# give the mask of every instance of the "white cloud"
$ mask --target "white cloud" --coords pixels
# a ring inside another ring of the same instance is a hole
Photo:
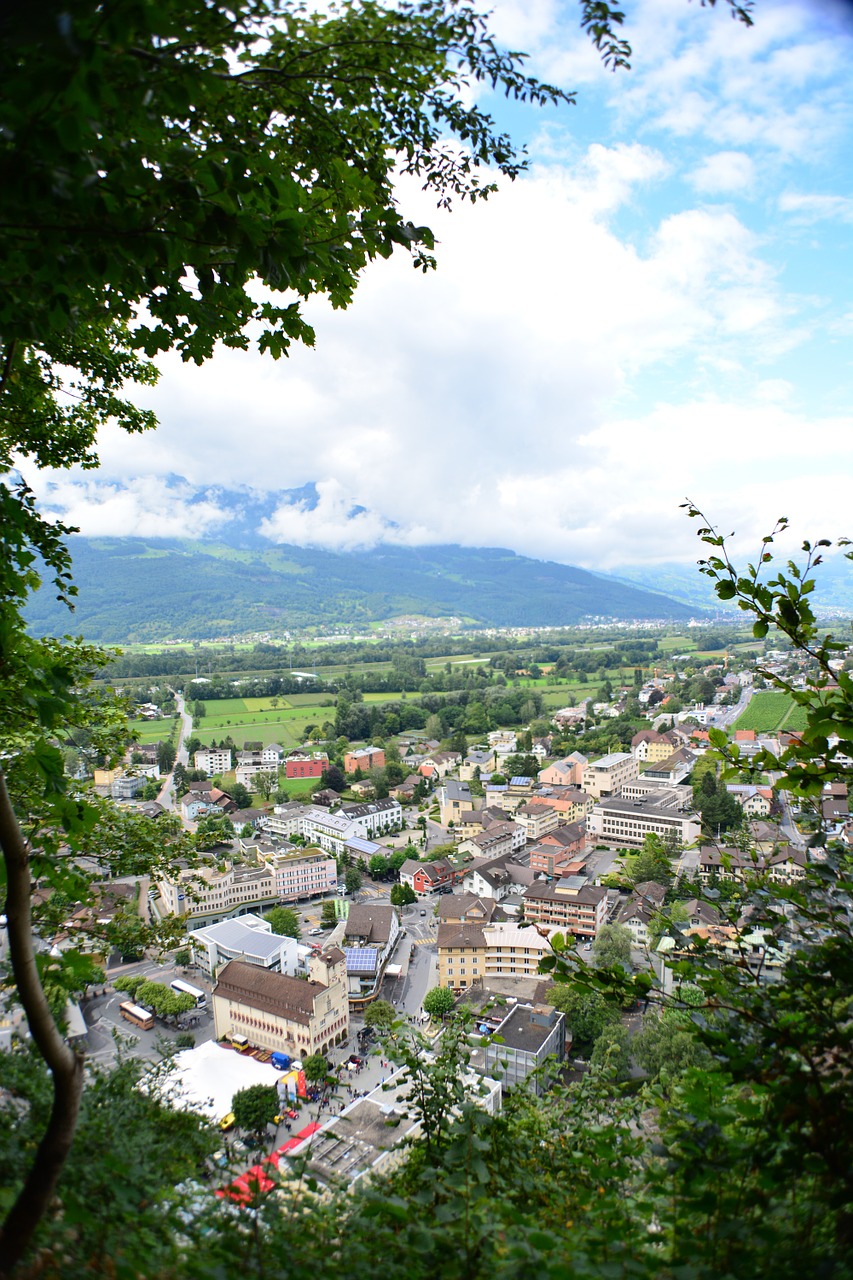
[[[120,483],[105,483],[93,478],[80,479],[54,472],[54,479],[43,489],[43,507],[89,537],[112,536],[162,538],[198,538],[210,533],[228,516],[214,501],[198,498],[192,487],[184,483],[165,485],[162,480],[153,476],[143,476]]]
[[[791,214],[797,221],[808,223],[824,220],[847,222],[853,221],[853,198],[822,194],[800,194],[788,192],[783,194],[778,202],[781,212]]]
[[[689,176],[689,180],[696,190],[710,195],[749,194],[753,186],[755,175],[755,166],[750,157],[743,152],[723,151],[708,156]]]

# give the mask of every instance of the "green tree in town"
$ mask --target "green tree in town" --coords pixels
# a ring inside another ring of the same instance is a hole
[[[590,1060],[592,1066],[609,1072],[617,1082],[627,1080],[631,1072],[632,1059],[631,1038],[628,1029],[621,1022],[611,1022],[604,1027],[595,1041]]]
[[[344,876],[344,880],[346,891],[351,894],[359,891],[362,886],[362,876],[360,871],[354,867],[347,867]]]
[[[612,967],[618,965],[630,970],[631,964],[632,935],[626,927],[618,924],[605,924],[599,930],[592,944],[592,954],[594,963],[600,967]]]
[[[334,901],[327,900],[322,902],[321,913],[321,926],[328,928],[334,927],[337,922],[337,916]]]
[[[278,1093],[275,1085],[256,1084],[237,1091],[232,1098],[231,1109],[234,1115],[236,1125],[243,1131],[260,1137],[264,1134],[268,1125],[273,1123],[279,1111]]]
[[[369,859],[368,866],[368,870],[371,877],[375,879],[383,879],[387,877],[390,869],[390,862],[384,855],[376,854]]]
[[[401,883],[396,883],[391,887],[390,896],[390,901],[392,906],[404,907],[417,901],[417,895],[410,885]]]
[[[386,1000],[378,999],[369,1005],[365,1011],[364,1018],[364,1025],[375,1029],[384,1034],[389,1032],[397,1018],[397,1014],[393,1005]]]
[[[449,988],[439,986],[433,988],[425,994],[422,1004],[424,1011],[433,1019],[437,1021],[446,1017],[453,1010],[455,999]]]
[[[329,1077],[329,1067],[326,1059],[322,1054],[317,1053],[307,1056],[303,1061],[303,1068],[307,1082],[317,1085],[325,1083]]]
[[[270,924],[273,932],[280,936],[287,936],[299,940],[301,936],[301,930],[298,915],[292,908],[284,907],[275,907],[264,914],[264,920]]]
[[[244,810],[250,808],[252,801],[251,794],[243,783],[235,782],[230,788],[228,794],[237,806],[238,810]]]
[[[566,1027],[572,1034],[572,1051],[584,1055],[589,1053],[606,1027],[619,1021],[620,1009],[601,992],[578,980],[554,985],[549,991],[548,998],[552,1005],[566,1015]]]

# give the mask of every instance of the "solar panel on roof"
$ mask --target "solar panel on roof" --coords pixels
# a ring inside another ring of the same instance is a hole
[[[366,973],[375,972],[377,960],[377,952],[371,948],[349,948],[345,950],[347,968],[347,972]]]
[[[516,786],[521,786],[530,784],[532,780],[530,777],[524,776],[516,776],[511,778],[510,784]]]

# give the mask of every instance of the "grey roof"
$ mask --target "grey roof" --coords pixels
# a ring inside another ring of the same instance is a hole
[[[232,918],[204,928],[191,931],[190,936],[206,944],[211,941],[230,951],[239,951],[247,955],[267,959],[277,953],[284,942],[281,936],[247,924],[242,919]]]

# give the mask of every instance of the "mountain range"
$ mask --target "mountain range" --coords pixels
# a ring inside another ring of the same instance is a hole
[[[363,626],[400,616],[456,617],[469,626],[569,626],[588,619],[686,619],[702,611],[697,606],[603,574],[521,556],[506,549],[447,546],[412,547],[385,545],[362,551],[338,552],[286,545],[251,545],[235,531],[236,536],[209,541],[178,539],[73,537],[70,541],[78,600],[72,617],[46,587],[35,595],[28,610],[28,623],[35,634],[79,633],[98,643],[150,642],[181,638],[199,640],[323,626]],[[709,587],[705,595],[706,608],[714,602]]]

